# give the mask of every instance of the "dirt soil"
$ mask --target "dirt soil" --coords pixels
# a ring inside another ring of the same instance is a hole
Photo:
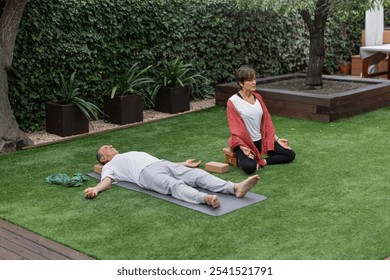
[[[305,78],[295,78],[293,79],[284,80],[272,82],[261,85],[261,87],[273,89],[279,89],[283,90],[303,92],[308,93],[329,95],[337,93],[351,90],[355,89],[369,85],[369,84],[357,82],[347,81],[343,81],[323,80],[323,87],[320,89],[307,89],[305,83]]]

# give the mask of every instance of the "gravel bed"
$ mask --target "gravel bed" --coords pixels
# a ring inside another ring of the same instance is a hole
[[[80,137],[80,135],[73,136],[63,137],[53,134],[48,133],[45,131],[26,133],[29,138],[34,141],[34,146],[47,143],[58,142],[67,139],[71,138]],[[103,131],[119,129],[131,125],[119,125],[105,122],[104,120],[100,120],[96,121],[91,121],[90,126],[89,133],[83,134],[81,136],[92,134],[99,133]],[[184,113],[201,110],[207,108],[215,106],[215,99],[205,99],[203,100],[191,101],[190,110]],[[171,117],[174,115],[166,113],[159,112],[152,110],[146,110],[142,113],[144,118],[143,122],[149,122],[155,120]],[[182,112],[178,114],[183,114]]]

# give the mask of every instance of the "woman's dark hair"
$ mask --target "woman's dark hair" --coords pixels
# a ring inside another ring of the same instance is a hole
[[[242,84],[246,81],[250,81],[256,78],[256,71],[251,67],[247,65],[244,65],[242,66],[236,70],[236,81],[240,88],[241,88],[240,82]]]

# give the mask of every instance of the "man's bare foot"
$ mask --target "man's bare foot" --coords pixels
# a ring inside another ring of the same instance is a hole
[[[234,188],[235,194],[237,198],[241,198],[245,196],[248,191],[255,186],[260,179],[259,175],[255,175],[250,177],[249,177],[243,181],[234,185]]]
[[[220,207],[220,202],[219,198],[215,195],[206,195],[204,198],[205,203],[213,208],[217,208]]]

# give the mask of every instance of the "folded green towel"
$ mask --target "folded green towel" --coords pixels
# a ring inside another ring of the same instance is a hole
[[[63,185],[69,187],[78,187],[83,185],[83,182],[89,180],[89,177],[84,175],[81,173],[76,173],[72,176],[74,177],[70,177],[66,174],[62,173],[56,173],[46,177],[45,182],[48,183],[59,185]]]

